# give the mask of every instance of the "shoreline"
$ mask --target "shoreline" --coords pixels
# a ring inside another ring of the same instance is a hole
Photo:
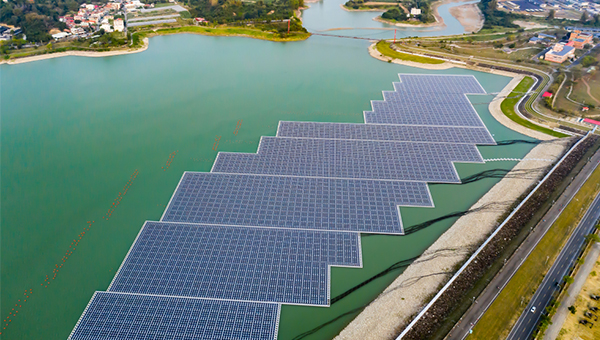
[[[112,51],[97,52],[91,51],[70,51],[51,53],[29,56],[18,58],[0,61],[0,64],[7,64],[11,65],[50,59],[69,56],[90,57],[106,57],[130,54],[139,53],[145,51],[149,47],[149,42],[148,38],[144,38],[143,41],[144,45],[140,48],[136,49],[116,50]]]
[[[105,51],[101,52],[89,51],[77,51],[79,50],[43,54],[28,56],[5,60],[1,60],[0,64],[19,64],[62,57],[69,56],[94,57],[106,57],[130,54],[142,52],[148,49],[149,43],[149,38],[157,36],[180,34],[194,34],[208,36],[227,36],[242,37],[275,42],[290,42],[306,40],[311,34],[307,33],[306,37],[302,39],[280,39],[256,36],[248,34],[234,33],[228,33],[224,28],[218,29],[204,28],[206,31],[198,31],[204,27],[196,26],[182,26],[184,27],[166,28],[145,32],[148,35],[143,39],[144,45],[137,49],[131,49],[129,48],[121,50]],[[178,32],[161,32],[161,30],[168,30],[170,29],[185,29]],[[266,34],[273,32],[260,31]],[[184,28],[192,28],[187,30]]]
[[[462,216],[427,249],[374,300],[336,336],[334,340],[359,339],[393,339],[399,332],[439,289],[439,287],[454,273],[451,269],[458,265],[468,257],[471,250],[478,246],[495,227],[498,219],[504,213],[504,209],[494,209],[473,214]],[[540,172],[525,178],[521,176],[506,176],[496,184],[469,209],[475,209],[494,202],[515,201],[544,175]],[[550,141],[535,147],[523,158],[530,159],[559,159],[567,146],[568,138]],[[519,162],[510,172],[528,170],[550,166],[552,162],[528,160]],[[509,93],[518,85],[519,74],[502,90]],[[497,94],[496,99],[500,98],[502,94]],[[500,101],[495,99],[492,103]]]
[[[482,72],[500,75],[513,78],[505,88],[498,94],[496,98],[500,98],[507,97],[525,76],[524,75],[495,69],[484,69],[476,67],[467,67],[466,64],[454,63],[446,60],[443,64],[428,64],[398,59],[394,59],[383,55],[376,49],[376,43],[372,43],[368,48],[369,55],[374,58],[384,62],[390,62],[401,65],[430,70],[445,70],[454,67],[474,70]],[[489,106],[490,113],[499,123],[512,130],[533,138],[541,140],[550,140],[555,138],[546,134],[523,126],[513,121],[504,114],[501,109],[502,100],[493,100]]]
[[[474,33],[480,31],[483,27],[485,19],[482,12],[477,5],[477,3],[472,3],[468,4],[465,4],[449,8],[449,12],[452,16],[458,20],[460,24],[464,27],[466,33]]]
[[[464,4],[455,6],[450,8],[449,12],[460,24],[465,29],[465,33],[477,32],[483,27],[484,21],[483,15],[476,4]],[[436,22],[424,24],[416,24],[396,23],[381,18],[380,16],[373,18],[374,21],[398,27],[408,28],[412,27],[419,28],[425,28],[436,27],[439,29],[443,29],[446,25],[438,10],[439,6],[445,5],[451,3],[470,2],[470,0],[441,0],[432,4],[432,11]]]

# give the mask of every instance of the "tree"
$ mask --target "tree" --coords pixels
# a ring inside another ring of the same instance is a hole
[[[568,309],[572,314],[576,314],[576,312],[577,310],[575,306],[572,306],[568,307]]]
[[[599,236],[596,234],[590,234],[585,237],[586,241],[591,242],[600,242],[600,236]]]
[[[587,11],[584,11],[581,16],[580,21],[581,23],[585,23],[588,19],[588,15]]]
[[[566,275],[563,277],[563,281],[568,284],[572,284],[574,282],[574,278],[570,276]]]
[[[587,67],[591,66],[597,63],[596,59],[593,57],[589,55],[582,58],[581,62],[582,66]]]
[[[547,20],[553,20],[555,17],[555,12],[557,12],[553,9],[552,8],[549,12],[548,17],[547,15]]]

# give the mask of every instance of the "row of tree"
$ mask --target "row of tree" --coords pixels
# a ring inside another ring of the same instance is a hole
[[[254,2],[243,2],[239,0],[190,0],[190,6],[192,6],[190,12],[193,17],[202,17],[211,22],[222,24],[231,22],[252,20],[257,21],[273,21],[277,20],[288,19],[293,16],[293,11],[304,5],[303,0],[276,0],[268,3],[261,0]]]

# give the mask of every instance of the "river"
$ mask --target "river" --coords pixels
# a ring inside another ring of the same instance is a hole
[[[314,36],[303,42],[279,43],[234,37],[209,37],[186,34],[151,38],[147,52],[103,58],[65,57],[15,65],[0,65],[1,153],[2,320],[3,339],[66,339],[95,290],[106,289],[145,220],[159,220],[184,170],[209,171],[218,151],[255,152],[260,135],[275,135],[278,120],[362,122],[362,111],[370,109],[370,100],[382,100],[381,90],[391,90],[398,73],[431,73],[474,74],[489,93],[500,91],[508,82],[509,78],[460,69],[432,72],[378,61],[367,55],[367,41]],[[363,269],[333,268],[331,293],[333,297],[400,260],[417,256],[452,224],[447,220],[409,236],[363,236]],[[400,272],[395,272],[375,281],[328,308],[289,306],[282,307],[279,339],[290,339],[373,299]],[[467,209],[498,180],[488,179],[465,185],[430,185],[436,208],[402,208],[403,220],[407,226],[455,211]],[[472,102],[497,141],[524,137],[498,124],[486,109],[492,96],[472,96]],[[532,147],[521,145],[479,147],[484,158],[521,157]],[[490,164],[457,164],[460,177],[494,168],[511,168],[515,162],[497,162]],[[319,330],[307,339],[330,339],[352,319],[354,312]],[[327,0],[304,12],[307,27],[311,17],[332,10]],[[363,27],[361,23],[341,21],[323,26]],[[371,16],[375,13],[348,13],[337,7],[339,16]],[[239,133],[233,135],[240,121]]]

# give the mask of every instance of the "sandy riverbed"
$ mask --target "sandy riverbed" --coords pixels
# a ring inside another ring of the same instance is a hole
[[[17,64],[36,61],[68,56],[98,57],[104,57],[122,55],[128,54],[137,53],[144,51],[148,48],[148,38],[144,38],[143,42],[144,46],[138,49],[133,49],[110,51],[103,52],[81,51],[72,51],[53,53],[48,54],[38,55],[10,60],[6,61],[6,60],[1,61],[0,63]]]
[[[454,7],[449,10],[451,15],[455,17],[465,29],[468,32],[476,32],[483,26],[484,20],[483,16],[476,4],[467,4],[455,7]],[[377,17],[372,20],[400,27],[438,27],[442,28],[446,26],[443,19],[439,14],[438,7],[445,4],[456,2],[465,2],[465,0],[443,0],[437,2],[432,5],[432,9],[436,22],[425,24],[415,24],[393,23],[378,17]],[[453,10],[457,7],[461,9]]]
[[[450,14],[458,20],[468,33],[474,32],[478,32],[483,27],[484,21],[484,17],[477,4],[473,3],[474,4],[466,4],[450,8],[449,10]]]

